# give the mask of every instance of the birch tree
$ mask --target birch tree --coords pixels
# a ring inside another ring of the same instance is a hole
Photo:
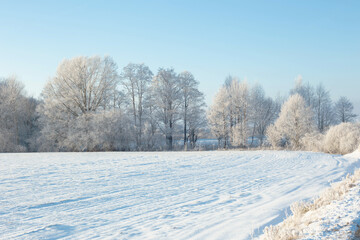
[[[347,122],[353,122],[357,115],[353,113],[353,109],[354,109],[353,105],[347,97],[342,96],[339,99],[335,104],[334,110],[335,112],[336,120],[338,123]]]
[[[146,95],[149,94],[149,89],[151,82],[153,74],[147,66],[143,64],[133,64],[131,63],[124,67],[121,75],[122,83],[125,89],[125,93],[131,101],[131,111],[133,118],[133,122],[135,134],[135,138],[137,149],[142,149],[144,144],[143,140],[145,119],[146,119],[145,112],[145,105]]]
[[[205,107],[204,99],[204,95],[198,89],[199,82],[195,80],[194,76],[188,71],[185,71],[179,74],[180,93],[182,102],[181,107],[181,111],[183,126],[183,142],[185,151],[188,147],[188,142],[193,149],[197,140],[198,132],[201,127],[206,124],[204,120],[205,116],[204,105]]]
[[[275,103],[271,98],[266,98],[264,90],[260,85],[256,85],[251,88],[250,101],[250,107],[251,113],[250,118],[252,129],[251,136],[252,140],[250,145],[253,145],[255,135],[257,135],[259,139],[259,145],[262,145],[265,135],[266,129],[275,119],[277,112],[277,107]]]
[[[166,147],[168,151],[173,149],[173,137],[175,132],[175,128],[176,124],[180,118],[180,107],[182,103],[181,94],[181,90],[178,76],[175,71],[171,68],[166,69],[161,67],[158,71],[157,75],[153,78],[152,85],[153,92],[152,93],[155,100],[154,105],[155,103],[156,108],[155,109],[156,113],[155,113],[157,120],[159,128],[165,136]]]

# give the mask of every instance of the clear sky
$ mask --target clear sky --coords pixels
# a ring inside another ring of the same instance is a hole
[[[360,114],[360,0],[319,1],[305,0],[267,1],[239,1],[153,0],[143,1],[129,0],[125,1],[55,0],[33,1],[0,0],[0,76],[4,77],[15,74],[25,84],[27,92],[35,97],[39,95],[46,81],[55,74],[57,66],[63,59],[83,55],[109,55],[113,57],[120,69],[130,62],[147,64],[155,74],[159,67],[172,67],[178,72],[189,70],[200,82],[200,88],[206,95],[208,105],[228,74],[235,75],[252,83],[261,83],[269,96],[285,95],[294,84],[295,77],[300,74],[304,80],[316,85],[321,82],[329,89],[334,100],[343,95],[348,97],[353,101],[357,113]]]

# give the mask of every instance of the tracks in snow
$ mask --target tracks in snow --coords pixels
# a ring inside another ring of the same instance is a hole
[[[160,153],[82,153],[36,154],[0,154],[0,238],[16,238],[61,237],[67,239],[99,238],[122,239],[169,239],[202,239],[244,239],[248,237],[252,229],[260,229],[270,222],[280,221],[285,209],[294,201],[314,196],[332,180],[343,177],[353,163],[340,157],[317,153],[264,151],[250,152],[230,152],[182,152]]]

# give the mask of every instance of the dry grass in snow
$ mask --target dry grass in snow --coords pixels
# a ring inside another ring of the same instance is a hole
[[[305,238],[308,232],[309,225],[319,220],[319,210],[329,205],[334,201],[343,199],[346,194],[354,187],[359,183],[360,179],[360,170],[356,170],[352,176],[348,175],[345,179],[339,182],[332,184],[330,188],[326,189],[319,197],[315,199],[311,202],[296,202],[290,206],[292,215],[287,217],[283,222],[275,226],[269,226],[264,229],[264,234],[259,238],[266,240],[287,240]],[[354,233],[360,235],[360,230],[358,230]],[[334,229],[335,232],[339,229]]]

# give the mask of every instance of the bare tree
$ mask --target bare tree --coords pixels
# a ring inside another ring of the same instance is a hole
[[[352,112],[354,108],[353,105],[347,97],[342,96],[335,104],[334,110],[335,112],[336,120],[338,123],[345,122],[352,122],[358,116]]]
[[[294,88],[290,90],[290,95],[298,94],[303,97],[307,105],[308,106],[312,108],[314,104],[314,89],[310,84],[308,81],[306,84],[303,83],[303,79],[301,75],[298,75],[295,79],[295,86]]]
[[[143,64],[133,64],[131,63],[124,67],[121,75],[122,83],[126,90],[126,94],[131,101],[131,110],[133,118],[133,123],[135,130],[135,138],[137,149],[142,149],[143,145],[143,135],[145,120],[145,106],[146,94],[149,94],[149,88],[152,78],[153,74],[147,66]]]
[[[182,115],[183,129],[183,133],[184,149],[186,150],[188,146],[189,141],[192,149],[194,147],[197,140],[198,130],[205,122],[199,120],[205,118],[204,113],[206,112],[202,109],[205,105],[204,100],[204,95],[198,89],[199,82],[195,80],[194,76],[188,71],[185,71],[179,74],[180,92],[182,100],[181,111]]]
[[[153,78],[152,87],[153,92],[152,93],[155,100],[154,104],[156,105],[155,113],[160,130],[165,134],[165,137],[167,150],[173,150],[173,137],[175,130],[175,126],[176,122],[180,119],[180,107],[182,102],[181,99],[181,91],[178,76],[172,68],[167,69],[161,68],[158,71],[157,75]]]
[[[158,111],[157,108],[159,107],[155,104],[157,100],[155,98],[152,94],[148,94],[146,98],[145,105],[144,105],[147,118],[144,127],[144,148],[148,150],[152,150],[155,149],[160,146],[159,142],[160,136],[159,132],[157,115],[156,115]],[[152,88],[150,88],[150,92],[152,93],[153,92]]]
[[[256,85],[251,89],[250,100],[250,109],[251,111],[250,120],[252,127],[252,132],[251,134],[252,140],[250,145],[253,145],[255,135],[257,135],[259,139],[259,145],[262,145],[265,135],[266,129],[274,120],[276,116],[277,111],[275,102],[270,98],[266,98],[265,93],[261,85]]]
[[[326,90],[322,84],[319,84],[316,89],[314,99],[314,104],[313,108],[315,113],[315,117],[317,125],[318,130],[322,133],[328,129],[334,122],[334,117],[332,103],[330,96],[329,91]]]
[[[34,99],[27,97],[22,83],[17,80],[16,77],[11,77],[0,80],[0,148],[0,152],[12,152],[29,150],[31,140],[37,120],[35,110],[37,103]]]

